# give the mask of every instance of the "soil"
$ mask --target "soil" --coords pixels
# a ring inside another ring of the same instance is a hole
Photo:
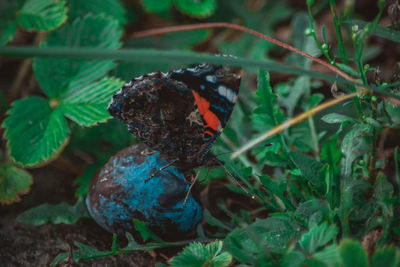
[[[21,212],[38,205],[46,203],[56,204],[69,199],[71,205],[74,201],[74,194],[73,181],[76,177],[65,172],[61,172],[52,164],[43,168],[32,170],[30,171],[34,178],[34,183],[29,194],[22,196],[21,202],[8,206],[0,206],[0,256],[0,266],[6,267],[11,266],[48,266],[55,257],[60,253],[68,251],[69,247],[68,240],[81,242],[101,250],[109,250],[112,242],[112,235],[96,224],[94,220],[88,219],[81,219],[76,223],[71,225],[63,224],[45,224],[41,226],[35,226],[25,225],[17,222],[16,218]],[[155,266],[156,259],[151,257],[149,253],[143,252],[132,253],[82,262],[77,265],[70,263],[62,263],[58,266]]]

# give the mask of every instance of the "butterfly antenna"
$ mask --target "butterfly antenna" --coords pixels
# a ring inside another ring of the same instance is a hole
[[[149,177],[145,179],[145,183],[147,182],[152,178],[157,175],[161,173],[160,172],[167,168],[171,166],[176,162],[177,162],[177,159],[175,159],[173,160],[152,173]]]
[[[242,189],[246,194],[250,195],[253,200],[256,197],[253,195],[245,188],[243,186],[231,172],[222,164],[221,165],[225,170],[228,175],[230,181],[232,182]],[[244,179],[241,175],[234,170],[236,175],[241,178]]]

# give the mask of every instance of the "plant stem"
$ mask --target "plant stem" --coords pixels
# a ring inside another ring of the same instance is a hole
[[[364,94],[367,90],[363,90],[346,95],[345,95],[335,99],[330,100],[311,109],[306,112],[302,113],[295,117],[284,122],[263,134],[257,138],[251,141],[240,148],[232,154],[231,158],[234,159],[248,150],[269,138],[302,121],[329,107],[333,106],[341,102],[352,98],[360,94]]]

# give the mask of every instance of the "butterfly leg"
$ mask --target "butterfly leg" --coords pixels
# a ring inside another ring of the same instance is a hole
[[[183,209],[186,203],[190,193],[193,186],[197,180],[200,174],[201,170],[202,169],[200,169],[192,180],[187,193],[186,194],[184,201],[182,205],[181,209]]]
[[[153,172],[150,176],[151,177],[146,178],[145,183],[149,181],[152,178],[157,175],[163,170],[169,167],[174,164],[177,160],[175,160],[177,159],[173,160],[157,170]]]

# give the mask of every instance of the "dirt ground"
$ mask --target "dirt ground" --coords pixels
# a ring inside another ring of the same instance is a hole
[[[71,187],[72,182],[75,177],[59,171],[52,164],[43,168],[30,171],[34,178],[34,183],[29,194],[22,196],[22,202],[7,206],[0,206],[0,266],[4,267],[13,266],[49,266],[50,263],[59,253],[68,251],[68,243],[66,237],[69,233],[71,241],[78,241],[96,248],[99,250],[110,250],[112,239],[112,235],[104,230],[91,219],[82,219],[73,225],[59,224],[55,225],[47,224],[40,226],[33,226],[20,224],[16,221],[16,217],[22,212],[32,207],[45,203],[56,204],[63,201],[68,200],[73,204],[74,196],[74,188]],[[134,253],[81,262],[77,266],[154,266],[156,261],[146,252]],[[70,264],[61,264],[58,266],[75,266]]]

